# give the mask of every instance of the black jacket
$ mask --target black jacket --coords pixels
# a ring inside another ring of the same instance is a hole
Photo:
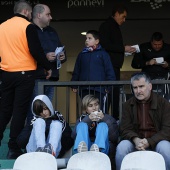
[[[49,52],[54,52],[57,47],[61,47],[62,45],[60,41],[59,37],[56,31],[52,27],[48,26],[46,28],[40,29],[39,27],[35,25],[36,29],[38,33],[38,36],[40,40],[41,45],[44,51],[45,55]],[[56,61],[52,62],[49,62],[51,66],[52,70],[52,75],[50,79],[51,80],[56,80],[56,82],[59,78],[59,69],[58,71]],[[46,75],[42,66],[38,61],[37,65],[36,76],[37,79],[46,79]],[[63,63],[67,60],[66,59],[61,62],[62,63]]]
[[[158,51],[155,51],[152,47],[150,42],[146,42],[148,43],[144,43],[139,46],[140,48],[140,53],[135,53],[134,57],[133,58],[131,66],[136,69],[142,69],[142,71],[147,73],[151,78],[151,79],[166,78],[167,76],[168,70],[169,72],[169,67],[167,68],[162,67],[162,65],[152,65],[146,66],[146,62],[154,58],[163,57],[166,62],[170,65],[170,45],[165,43],[163,45],[162,49]]]
[[[109,54],[110,55],[113,67],[120,68],[122,67],[124,60],[124,52],[125,52],[122,35],[120,28],[116,21],[111,17],[110,17],[103,23],[102,23],[99,29],[100,35],[100,42],[102,46]]]

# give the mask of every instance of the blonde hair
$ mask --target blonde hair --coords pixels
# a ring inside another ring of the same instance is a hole
[[[89,95],[91,94],[87,95],[82,99],[82,112],[85,113],[86,113],[87,108],[89,104],[93,101],[96,101],[99,105],[99,99],[93,95]]]

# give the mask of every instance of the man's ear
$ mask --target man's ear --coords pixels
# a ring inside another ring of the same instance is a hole
[[[23,15],[27,17],[28,13],[28,10],[27,9],[23,9],[22,12]]]
[[[115,12],[115,17],[116,17],[120,15],[118,11]]]
[[[41,14],[39,13],[37,13],[37,18],[40,18]]]
[[[152,85],[153,84],[149,83],[150,90],[152,90]]]

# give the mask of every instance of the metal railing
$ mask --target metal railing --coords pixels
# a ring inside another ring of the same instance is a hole
[[[55,86],[56,88],[57,93],[62,91],[59,89],[63,87],[65,89],[62,89],[63,93],[61,94],[65,95],[63,105],[64,108],[65,106],[65,117],[68,122],[69,122],[70,118],[70,107],[73,99],[71,95],[70,96],[71,88],[75,86],[80,90],[83,86],[86,86],[88,88],[92,87],[97,86],[101,88],[105,86],[107,86],[112,89],[115,87],[119,87],[118,89],[120,90],[119,105],[119,117],[121,117],[122,109],[122,105],[128,98],[132,96],[130,81],[86,81],[67,81],[69,82],[63,81],[64,82],[56,81],[58,82],[51,81],[47,81],[43,82],[39,82],[38,85],[38,94],[44,94],[44,87],[47,86]],[[154,80],[153,79],[152,84],[157,86],[157,93],[159,93],[159,90],[160,85],[166,86],[165,87],[165,91],[160,93],[164,97],[166,97],[169,101],[169,94],[170,94],[169,90],[170,84],[170,80]],[[74,106],[71,106],[76,108],[76,117],[78,117],[81,112],[80,110],[81,106],[79,95],[77,93],[76,98],[74,104]],[[111,101],[110,109],[109,109],[112,116],[113,104]],[[59,102],[55,102],[57,108],[57,103]],[[114,96],[112,95],[111,95],[112,97]]]

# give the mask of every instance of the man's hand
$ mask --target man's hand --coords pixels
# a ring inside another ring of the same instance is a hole
[[[139,150],[144,150],[149,147],[149,144],[146,138],[142,139],[141,139],[137,137],[136,136],[133,140],[133,141],[135,144],[136,149]]]
[[[145,138],[140,141],[140,145],[143,147],[141,149],[144,150],[146,150],[149,146],[149,144],[146,138]],[[140,147],[138,148],[140,149]]]
[[[46,54],[46,59],[47,57],[48,61],[51,61],[52,62],[56,59],[55,52],[50,52]]]
[[[165,68],[166,68],[170,65],[165,61],[163,62],[165,63],[160,65]]]
[[[125,48],[125,52],[132,53],[136,52],[136,48],[132,47],[128,45],[126,45]]]
[[[59,57],[60,61],[64,60],[65,59],[65,55],[64,52],[61,52]]]
[[[137,137],[135,137],[134,136],[133,141],[135,144],[135,146],[138,146],[140,142],[141,139]]]
[[[52,74],[52,70],[51,69],[47,71],[46,70],[46,75],[47,73],[46,79],[49,79],[50,78]]]
[[[133,141],[135,144],[135,148],[138,150],[144,150],[143,145],[141,142],[142,139],[141,139],[137,137],[136,136],[133,140]]]
[[[152,59],[148,61],[147,60],[146,65],[153,65],[157,64],[156,60],[154,59]]]

